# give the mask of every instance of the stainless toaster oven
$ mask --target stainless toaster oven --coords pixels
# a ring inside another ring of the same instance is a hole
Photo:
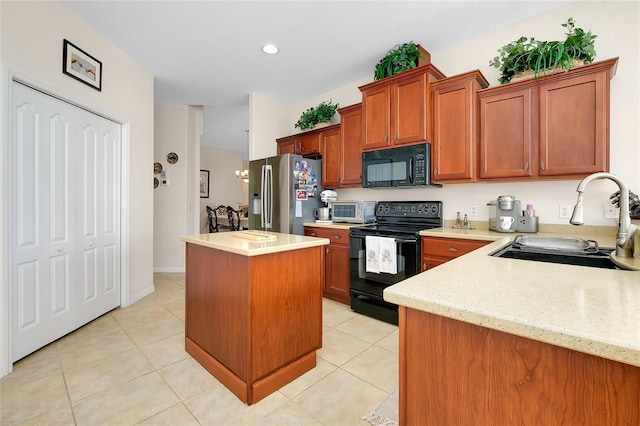
[[[376,221],[375,211],[376,203],[375,201],[335,201],[331,203],[332,221],[337,222],[356,223],[360,224],[371,223]]]

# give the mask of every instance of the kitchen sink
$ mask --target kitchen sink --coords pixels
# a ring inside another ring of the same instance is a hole
[[[554,263],[593,267],[611,269],[622,269],[614,263],[610,258],[610,253],[614,250],[610,248],[600,248],[594,252],[584,252],[584,253],[555,250],[540,249],[515,247],[511,244],[490,255],[496,257]]]

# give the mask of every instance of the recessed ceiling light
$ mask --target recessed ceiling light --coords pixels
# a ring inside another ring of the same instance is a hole
[[[265,53],[270,55],[277,54],[279,50],[275,45],[271,44],[267,44],[262,47],[262,51]]]

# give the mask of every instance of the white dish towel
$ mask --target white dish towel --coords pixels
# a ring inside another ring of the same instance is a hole
[[[371,236],[365,236],[366,256],[366,272],[375,273],[380,273],[379,265],[380,253],[380,246],[379,237]]]
[[[382,272],[392,274],[397,274],[397,261],[396,244],[394,238],[379,237],[379,251],[380,255],[379,262],[379,271]]]
[[[365,236],[366,252],[366,272],[375,273],[384,273],[397,274],[397,257],[395,239],[393,238],[370,236]]]

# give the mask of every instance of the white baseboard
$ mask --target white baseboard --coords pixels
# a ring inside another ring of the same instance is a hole
[[[133,304],[147,296],[151,294],[155,291],[155,287],[152,285],[148,287],[142,291],[130,296],[130,305]]]
[[[185,267],[183,266],[179,266],[175,267],[154,267],[153,272],[156,273],[184,273],[185,271]]]

